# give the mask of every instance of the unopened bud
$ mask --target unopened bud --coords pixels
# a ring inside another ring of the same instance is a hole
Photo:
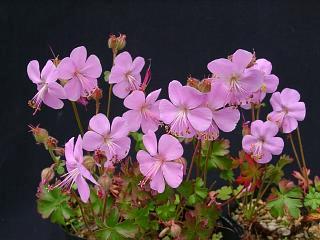
[[[198,87],[199,91],[206,93],[210,92],[211,88],[211,79],[206,78],[204,79],[199,83]]]
[[[126,45],[126,35],[124,34],[120,34],[117,38],[115,35],[111,34],[109,37],[108,42],[108,47],[114,51],[112,52],[118,52],[118,51],[123,49]]]
[[[53,149],[57,148],[58,142],[58,140],[53,137],[49,136],[47,139],[46,143],[45,144],[45,145],[47,149]]]
[[[87,169],[90,171],[94,171],[96,164],[94,158],[91,156],[87,155],[83,157],[85,158],[84,159],[83,164],[86,168]]]
[[[171,226],[170,231],[171,236],[175,238],[179,236],[181,233],[181,227],[177,224],[173,223]]]
[[[101,176],[98,180],[98,182],[105,192],[108,192],[112,183],[112,180],[108,174],[105,174]]]
[[[47,142],[49,135],[47,130],[39,127],[37,126],[35,127],[31,125],[29,125],[30,131],[33,135],[37,143],[41,143],[45,144]]]
[[[56,147],[54,150],[55,155],[60,156],[64,156],[65,154],[64,148],[60,147]]]
[[[103,91],[99,88],[98,87],[94,89],[91,95],[91,98],[95,100],[96,100],[96,101],[101,99],[103,95]]]
[[[44,184],[49,183],[54,177],[55,176],[54,173],[53,167],[50,167],[43,169],[41,173],[41,183]]]

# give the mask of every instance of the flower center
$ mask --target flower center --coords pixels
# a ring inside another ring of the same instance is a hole
[[[262,139],[260,140],[254,144],[252,144],[251,149],[252,155],[250,156],[256,160],[260,160],[263,156],[263,146],[264,140]]]
[[[52,188],[62,187],[61,188],[63,189],[70,190],[73,184],[80,173],[79,169],[76,167],[71,171],[61,176],[62,177],[64,177],[64,180],[62,181],[57,185]]]
[[[157,155],[152,158],[155,160],[153,165],[150,168],[145,175],[144,179],[140,181],[139,186],[142,187],[150,180],[152,180],[155,175],[157,174],[161,167],[164,161],[164,159],[159,155]]]
[[[48,89],[48,83],[41,83],[41,85],[38,85],[41,87],[39,91],[37,93],[28,103],[28,105],[34,109],[35,109],[33,116],[39,109],[40,111],[40,107],[43,100],[44,96],[46,93]]]
[[[181,136],[185,134],[190,134],[191,132],[190,125],[187,118],[188,109],[185,107],[181,107],[180,110],[177,115],[170,125],[170,133],[177,136]]]
[[[132,74],[131,76],[131,72],[128,72],[126,75],[126,77],[128,81],[130,86],[128,90],[138,90],[139,88],[139,84],[136,79]]]

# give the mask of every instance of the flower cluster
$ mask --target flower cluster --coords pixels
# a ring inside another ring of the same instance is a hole
[[[197,209],[202,206],[208,212],[217,210],[248,191],[253,194],[258,187],[259,191],[257,198],[261,200],[266,190],[261,190],[271,170],[265,166],[282,153],[285,145],[283,136],[287,135],[294,147],[292,132],[297,129],[300,142],[298,122],[305,118],[305,104],[301,102],[299,93],[293,89],[286,88],[280,92],[276,92],[280,79],[272,73],[272,63],[265,59],[256,59],[255,53],[240,49],[228,57],[213,60],[207,65],[209,76],[201,81],[190,77],[186,84],[173,79],[168,86],[168,99],[159,98],[163,89],[147,92],[151,76],[150,65],[142,81],[142,76],[145,60],[141,57],[132,58],[129,52],[118,52],[125,47],[125,34],[118,37],[111,35],[108,43],[113,53],[113,65],[110,72],[105,71],[105,79],[109,85],[108,110],[104,114],[99,107],[103,92],[103,84],[97,84],[103,70],[100,61],[96,55],[87,56],[87,50],[83,46],[75,48],[69,56],[57,61],[48,60],[41,73],[38,60],[33,60],[27,65],[27,72],[30,80],[37,85],[37,93],[28,104],[39,112],[42,103],[54,109],[63,109],[63,101],[71,101],[80,132],[75,143],[74,136],[62,147],[58,147],[57,142],[50,144],[48,132],[38,127],[32,127],[32,131],[38,143],[44,144],[55,163],[44,171],[39,190],[39,211],[46,217],[59,209],[62,215],[58,221],[53,214],[54,221],[68,225],[63,219],[69,219],[72,215],[67,213],[77,200],[82,214],[77,220],[82,219],[84,224],[72,228],[87,229],[83,235],[73,232],[83,237],[90,237],[93,231],[97,230],[94,235],[98,239],[110,239],[103,236],[134,238],[139,230],[143,234],[142,229],[133,231],[121,228],[123,223],[132,224],[130,207],[147,209],[148,220],[150,211],[154,211],[159,220],[158,224],[164,224],[165,228],[158,236],[164,236],[169,233],[174,239],[190,239],[188,238],[175,238],[183,234],[188,235],[188,226],[201,215]],[[234,183],[239,184],[237,191],[224,187],[215,191],[209,191],[206,185],[208,173],[211,169],[219,169],[223,179],[234,182],[234,170],[239,167],[240,174]],[[221,138],[222,132],[231,132],[242,126],[242,148],[238,157],[231,157],[229,150],[229,142]],[[48,215],[42,212],[43,198],[57,190],[62,196],[60,202],[69,201],[69,205],[65,209],[55,208]],[[77,105],[95,100],[96,112],[88,123],[87,131],[83,131],[82,123],[79,117]],[[112,93],[123,101],[124,107],[128,109],[120,116],[110,119],[110,102]],[[299,159],[294,148],[295,156],[302,171],[294,173],[304,185],[306,192],[310,183],[303,155]],[[165,203],[154,200],[159,205],[155,210],[147,204],[158,195],[167,194],[172,189],[176,189],[173,211],[170,198]],[[273,109],[264,120],[260,120],[260,112],[265,109],[262,101],[271,93],[270,103]],[[106,215],[119,213],[120,208],[129,212],[114,220],[119,225],[113,225],[107,220]],[[192,141],[194,148],[191,160],[186,160],[184,150]],[[213,221],[204,223],[202,230],[212,227]],[[99,228],[97,217],[109,228]],[[180,220],[185,222],[184,231],[176,221]],[[248,216],[255,216],[250,203]],[[109,205],[117,209],[115,213],[110,213]],[[192,180],[189,178],[194,174],[198,176]],[[88,208],[83,208],[83,204],[88,204]],[[238,123],[242,115],[242,124]],[[79,200],[75,190],[80,194]],[[104,231],[113,228],[109,233]],[[196,174],[192,171],[196,166]],[[226,199],[226,203],[218,202]]]

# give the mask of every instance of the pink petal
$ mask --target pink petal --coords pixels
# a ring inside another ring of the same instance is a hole
[[[48,84],[48,92],[49,94],[61,99],[65,99],[65,91],[64,89],[59,83],[55,82],[50,82],[52,83]]]
[[[150,172],[150,171],[155,163],[155,162],[154,158],[150,156],[147,152],[143,150],[139,150],[136,157],[138,162],[139,162],[139,168],[141,173],[145,176],[146,176],[151,173]]]
[[[118,54],[115,59],[114,61],[115,65],[119,65],[121,68],[125,69],[130,70],[132,62],[132,60],[131,55],[127,52],[123,52],[119,54]]]
[[[58,64],[57,69],[59,78],[62,79],[67,80],[73,78],[74,75],[76,70],[75,71],[75,66],[71,59],[69,57],[65,57],[67,58],[62,59],[60,63]]]
[[[170,135],[166,134],[165,134],[161,136],[159,140],[159,147],[158,151],[160,156],[162,157],[167,161],[175,160],[181,157],[183,153],[183,148],[180,142],[174,137]]]
[[[165,184],[163,176],[162,171],[159,169],[155,175],[153,177],[150,183],[150,185],[151,189],[155,190],[159,193],[163,193],[165,188]]]
[[[114,117],[111,127],[110,136],[113,138],[120,138],[124,137],[128,135],[129,131],[128,127],[127,122],[124,118],[120,117],[116,117],[115,119]]]
[[[105,156],[106,156],[108,161],[115,160],[113,159],[115,154],[114,149],[111,149],[110,146],[104,143],[100,146],[100,150],[104,152]]]
[[[70,57],[72,60],[77,69],[79,70],[84,67],[86,61],[87,55],[87,51],[85,47],[83,45],[72,50]]]
[[[281,96],[280,92],[276,92],[274,93],[273,93],[270,99],[270,103],[274,111],[282,111],[282,105]]]
[[[46,64],[42,70],[41,73],[41,79],[44,79],[47,83],[56,81],[58,78],[58,73],[55,66],[51,60],[48,60]]]
[[[98,57],[94,55],[90,55],[88,59],[87,59],[85,64],[83,68],[80,70],[81,74],[82,74],[88,77],[93,78],[99,78],[102,72],[102,67],[100,61]]]
[[[181,83],[175,80],[174,80],[169,83],[168,90],[169,98],[174,105],[179,106],[183,104],[184,100],[183,93],[184,95],[182,88],[183,90]]]
[[[95,132],[91,131],[88,131],[84,134],[83,139],[83,148],[88,151],[93,151],[99,148],[104,142],[103,136]]]
[[[250,135],[245,135],[242,140],[242,147],[245,152],[249,154],[250,154],[252,150],[252,146],[258,141],[257,137]]]
[[[267,139],[264,141],[263,148],[265,151],[269,152],[274,155],[278,155],[282,153],[284,146],[284,142],[282,138],[278,137],[273,137],[268,139]]]
[[[108,119],[104,114],[100,113],[94,116],[90,119],[89,124],[90,129],[91,129],[96,132],[103,136],[106,136],[110,131],[110,123]]]
[[[271,137],[275,136],[278,132],[279,130],[277,126],[274,122],[270,121],[262,122],[261,120],[257,120],[251,123],[251,135],[255,136],[256,137],[265,139]]]
[[[70,101],[77,101],[80,97],[82,89],[82,87],[80,81],[76,78],[72,78],[65,84],[64,88],[66,96]]]
[[[163,162],[162,169],[163,175],[167,184],[173,188],[177,188],[181,183],[183,179],[183,166],[181,163],[173,162],[165,162],[164,164]]]
[[[146,98],[146,102],[147,104],[151,104],[155,103],[159,96],[161,91],[161,89],[157,89],[159,90],[156,90],[148,94]]]
[[[249,93],[251,93],[255,92],[261,88],[263,81],[264,77],[262,72],[258,70],[252,69],[250,70],[246,70],[239,81],[239,85]]]
[[[157,154],[158,151],[157,146],[157,139],[155,133],[151,131],[150,130],[147,134],[143,135],[143,143],[146,149],[150,154],[152,156],[158,155]]]
[[[131,141],[132,140],[128,137],[121,137],[123,138],[114,139],[113,141],[115,145],[120,146],[116,148],[116,160],[121,160],[125,158],[128,154],[130,149]]]
[[[117,83],[124,81],[128,81],[126,79],[126,72],[127,70],[115,65],[115,66],[112,67],[111,72],[109,76],[109,82],[110,84]]]
[[[125,98],[124,102],[124,106],[130,109],[139,110],[142,108],[143,104],[145,104],[145,96],[144,92],[137,90],[135,90],[129,95]]]
[[[90,170],[87,170],[82,164],[79,169],[78,167],[79,171],[80,169],[80,174],[86,179],[87,179],[93,183],[93,184],[98,185],[100,184],[94,179],[94,178],[89,171]]]
[[[80,163],[84,162],[83,161],[83,152],[82,143],[82,139],[80,135],[79,134],[74,148],[74,156],[77,162],[78,161]]]
[[[40,71],[39,62],[37,60],[34,60],[30,61],[27,67],[27,73],[29,78],[33,83],[37,84],[42,82],[40,78]]]
[[[63,101],[60,100],[60,99],[55,96],[50,94],[51,93],[48,93],[44,95],[43,99],[43,103],[50,107],[54,109],[61,109],[64,105]]]
[[[221,59],[217,59],[210,62],[207,66],[210,72],[213,73],[219,77],[228,78],[234,73],[236,72],[236,68],[235,64],[228,60],[223,58],[219,58]]]
[[[155,119],[142,117],[141,122],[141,128],[143,133],[147,133],[149,130],[154,132],[157,131],[159,125],[159,121],[158,121]]]
[[[282,90],[281,95],[281,99],[285,104],[287,103],[291,103],[298,102],[300,99],[300,95],[297,90],[286,88]]]
[[[285,116],[284,118],[281,126],[283,134],[284,133],[290,133],[295,130],[298,126],[298,123],[296,119],[289,116]]]
[[[75,180],[76,186],[77,184],[79,194],[81,199],[84,203],[87,203],[90,195],[90,190],[89,186],[85,180],[80,174]]]
[[[272,159],[272,154],[268,152],[264,152],[262,158],[258,160],[255,161],[261,164],[267,163],[271,161]]]
[[[191,109],[195,108],[204,103],[205,97],[205,95],[204,95],[196,89],[189,86],[184,86],[182,87],[183,91],[181,92],[182,96],[181,100],[182,106],[183,106],[189,109]]]
[[[305,103],[303,102],[299,102],[295,103],[288,105],[288,116],[292,117],[299,121],[305,120],[304,119],[306,114],[306,110]]]
[[[141,124],[142,118],[140,111],[134,110],[129,110],[123,114],[123,118],[127,121],[128,125],[129,131],[134,132],[138,131],[138,128],[139,130]]]
[[[209,128],[210,125],[212,121],[212,111],[208,108],[204,107],[200,107],[189,111],[187,114],[187,117],[191,124],[193,128],[197,130],[198,131],[204,131]]]
[[[261,71],[265,73],[264,74],[268,75],[270,74],[272,70],[272,66],[271,62],[267,61],[269,60],[263,59],[257,59],[255,65],[254,64],[253,68]]]
[[[266,92],[271,93],[275,92],[277,89],[279,82],[279,78],[276,76],[272,74],[270,75],[268,75],[264,77],[264,83],[266,87]]]
[[[225,132],[230,132],[234,130],[240,118],[240,111],[233,107],[228,107],[217,111],[212,112],[212,118],[219,128],[220,129]]]
[[[66,161],[69,162],[75,162],[74,155],[74,137],[72,137],[65,145],[65,153]]]
[[[227,89],[225,84],[217,83],[212,83],[211,86],[211,91],[207,94],[206,98],[207,104],[212,110],[218,109],[225,106],[227,102],[228,89]]]
[[[252,53],[242,49],[238,49],[232,56],[232,62],[233,62],[238,66],[239,66],[241,70],[245,69],[249,64],[251,61],[253,56]]]
[[[140,57],[136,57],[132,63],[131,69],[131,73],[134,75],[139,75],[142,70],[145,64],[145,62],[144,58]]]
[[[176,118],[179,111],[179,109],[170,102],[168,100],[164,99],[162,100],[160,100],[159,108],[160,114],[160,118],[164,123],[169,124]]]
[[[117,83],[114,85],[112,90],[113,90],[114,95],[118,97],[123,99],[124,98],[129,94],[131,90],[130,91],[130,86],[128,82],[129,81],[123,81],[118,83]]]

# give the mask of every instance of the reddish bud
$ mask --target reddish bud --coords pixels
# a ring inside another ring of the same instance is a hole
[[[55,155],[60,156],[64,156],[65,153],[64,148],[60,147],[56,147],[54,150]]]
[[[96,164],[96,163],[93,157],[88,155],[84,156],[84,159],[83,164],[88,170],[92,172],[93,171],[94,171]]]
[[[30,131],[33,135],[36,141],[36,142],[40,144],[41,143],[45,144],[47,142],[49,135],[47,130],[39,127],[39,125],[35,127],[31,125],[29,125]]]
[[[91,98],[97,101],[101,99],[103,95],[103,91],[99,88],[98,87],[94,89],[91,95]]]
[[[46,148],[49,149],[56,149],[58,144],[58,140],[53,137],[49,136],[45,144]]]
[[[50,167],[46,168],[42,170],[41,175],[41,182],[42,184],[46,184],[48,183],[54,178],[55,174],[54,175],[53,165]]]
[[[108,192],[112,183],[112,181],[111,177],[107,174],[103,174],[98,180],[98,182],[104,191],[104,192]]]
[[[111,34],[109,37],[108,42],[108,47],[114,51],[112,52],[118,52],[118,51],[123,49],[126,45],[126,35],[124,34],[120,34],[117,38],[115,35]]]

